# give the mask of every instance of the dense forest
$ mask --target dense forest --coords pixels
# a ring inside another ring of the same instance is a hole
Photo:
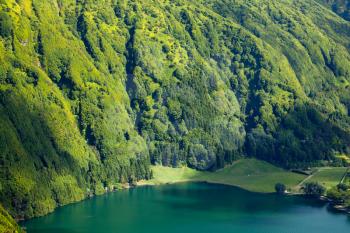
[[[349,21],[350,21],[350,1],[348,0],[318,0],[318,1],[331,9],[337,14]]]
[[[0,205],[0,232],[5,233],[22,233],[23,231],[18,225],[16,221],[12,218],[6,210]]]
[[[138,180],[151,178],[150,163],[168,166],[187,166],[201,170],[216,170],[244,156],[253,156],[287,168],[301,168],[322,164],[342,165],[342,158],[350,154],[350,25],[348,18],[348,1],[287,0],[283,1],[262,0],[74,0],[0,0],[0,201],[15,218],[28,218],[45,214],[62,205],[117,188],[120,183],[133,183]],[[332,2],[338,3],[336,10]]]

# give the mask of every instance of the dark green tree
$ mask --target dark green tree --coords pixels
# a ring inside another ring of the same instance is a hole
[[[286,191],[286,187],[285,185],[281,183],[277,183],[275,186],[275,190],[277,194],[281,194],[280,195],[285,193]]]
[[[11,35],[12,29],[12,22],[10,17],[7,13],[3,12],[1,12],[0,15],[0,36],[5,37],[9,37]]]
[[[310,196],[320,197],[321,196],[325,193],[326,189],[323,186],[316,182],[309,182],[304,185],[302,189],[305,195]]]

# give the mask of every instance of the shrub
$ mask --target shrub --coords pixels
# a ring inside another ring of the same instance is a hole
[[[277,194],[284,194],[286,191],[286,187],[285,185],[281,183],[277,183],[275,186],[275,190]]]
[[[1,12],[0,15],[0,35],[3,37],[9,37],[11,35],[12,29],[12,22],[10,16],[4,12]]]
[[[318,197],[322,196],[325,192],[326,191],[324,187],[318,183],[316,182],[310,182],[305,184],[302,189],[305,195]]]

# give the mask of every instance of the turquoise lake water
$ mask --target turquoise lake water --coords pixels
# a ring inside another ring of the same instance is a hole
[[[315,200],[292,196],[283,197],[272,194],[251,193],[235,187],[202,183],[183,183],[179,184],[147,187],[140,187],[133,189],[120,191],[106,195],[97,197],[78,203],[59,208],[52,214],[22,223],[27,229],[27,233],[157,233],[299,233],[350,233],[350,217],[344,214],[334,212],[325,203]]]

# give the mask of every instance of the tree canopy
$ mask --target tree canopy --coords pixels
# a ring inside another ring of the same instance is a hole
[[[0,0],[0,201],[14,216],[27,218],[48,213],[56,207],[113,189],[121,183],[151,178],[150,163],[168,166],[188,166],[201,170],[216,170],[244,156],[253,156],[287,168],[302,168],[314,165],[336,165],[342,163],[337,154],[350,155],[350,23],[313,0],[278,1],[266,0],[253,1],[239,0],[80,0]]]

